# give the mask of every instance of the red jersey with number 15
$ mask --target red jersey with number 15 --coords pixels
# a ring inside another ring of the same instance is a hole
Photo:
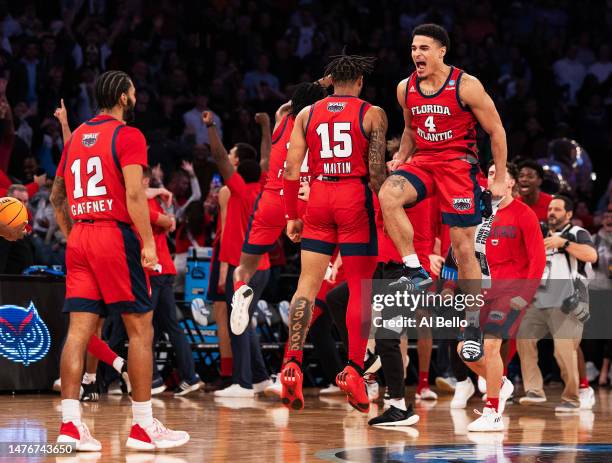
[[[411,75],[406,83],[405,102],[411,116],[411,128],[414,132],[417,150],[415,155],[449,155],[466,154],[477,155],[476,136],[476,128],[477,120],[468,107],[463,105],[460,99],[459,91],[460,83],[463,73],[461,69],[450,66],[450,71],[445,83],[435,94],[425,95],[421,90],[416,71]]]
[[[57,173],[64,178],[71,217],[75,220],[112,220],[128,223],[133,223],[127,211],[126,192],[122,168],[128,165],[137,164],[147,166],[147,150],[145,138],[137,128],[129,127],[111,116],[99,115],[77,127],[64,149]]]
[[[338,177],[366,177],[369,173],[367,157],[369,141],[363,127],[363,119],[366,112],[371,107],[370,103],[353,96],[332,95],[311,105],[309,117],[306,128],[306,140],[310,158],[309,162],[312,175],[315,178],[320,175]]]

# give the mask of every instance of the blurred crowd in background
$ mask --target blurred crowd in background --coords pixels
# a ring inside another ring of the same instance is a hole
[[[158,183],[173,192],[176,209],[181,211],[172,241],[177,252],[184,252],[194,242],[209,246],[214,236],[217,213],[216,194],[221,184],[210,156],[207,131],[200,118],[202,110],[212,110],[226,146],[243,141],[259,149],[261,131],[254,119],[255,112],[272,113],[289,98],[296,83],[318,80],[329,57],[345,51],[377,56],[374,73],[366,79],[362,97],[388,111],[390,137],[401,134],[403,121],[396,99],[396,84],[414,70],[410,55],[411,30],[420,23],[435,22],[445,26],[452,36],[447,61],[478,77],[494,99],[508,134],[509,158],[538,159],[548,173],[543,190],[562,190],[577,199],[576,221],[595,234],[612,197],[608,160],[612,158],[612,63],[611,59],[612,1],[552,1],[474,2],[451,0],[402,1],[384,0],[302,1],[180,0],[24,0],[0,2],[0,197],[9,194],[28,203],[32,234],[16,247],[0,272],[19,272],[29,264],[62,265],[65,241],[58,229],[47,197],[63,147],[62,129],[53,115],[63,97],[72,130],[97,112],[92,87],[97,75],[109,69],[125,70],[131,76],[138,92],[134,125],[143,131],[149,144],[149,159]],[[479,143],[483,165],[491,156],[484,132]],[[278,266],[286,263],[284,256],[277,256]]]

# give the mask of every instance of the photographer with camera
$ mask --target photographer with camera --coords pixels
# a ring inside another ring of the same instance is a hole
[[[548,230],[544,239],[547,261],[541,284],[532,307],[526,314],[519,330],[517,340],[517,347],[520,356],[525,395],[519,402],[524,405],[545,402],[542,374],[538,366],[537,341],[550,332],[554,341],[554,355],[560,369],[565,386],[561,398],[561,403],[554,408],[557,413],[574,413],[580,410],[578,359],[577,351],[582,337],[583,325],[589,317],[587,283],[592,275],[591,264],[596,262],[598,257],[591,237],[587,230],[571,224],[573,212],[573,201],[565,196],[558,195],[553,197],[548,207]]]

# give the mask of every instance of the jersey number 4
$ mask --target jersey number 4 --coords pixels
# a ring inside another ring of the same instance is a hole
[[[427,117],[424,123],[425,127],[427,128],[429,132],[436,132],[436,127],[434,121],[434,116],[431,115]]]
[[[317,126],[316,133],[321,137],[321,144],[320,159],[327,159],[335,157],[342,158],[350,157],[352,153],[351,122],[337,122],[332,124],[333,132],[333,136],[330,143],[330,138],[329,123],[322,123]],[[331,142],[335,143],[332,150],[331,146]]]
[[[92,174],[87,183],[87,191],[86,196],[89,197],[101,196],[106,194],[108,189],[103,185],[98,185],[103,181],[102,163],[100,157],[96,156],[97,157],[92,157],[87,160],[87,175]],[[76,159],[69,168],[74,176],[74,189],[73,196],[75,200],[84,196],[84,191],[82,187],[81,176],[81,159]]]

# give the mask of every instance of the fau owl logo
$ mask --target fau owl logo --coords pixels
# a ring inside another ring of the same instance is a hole
[[[51,340],[48,328],[40,317],[32,301],[28,308],[11,305],[0,306],[0,355],[11,361],[27,366],[44,358],[49,351]]]
[[[96,142],[98,138],[99,133],[86,133],[88,134],[83,134],[82,141],[83,146],[84,146],[88,148],[92,147]]]

